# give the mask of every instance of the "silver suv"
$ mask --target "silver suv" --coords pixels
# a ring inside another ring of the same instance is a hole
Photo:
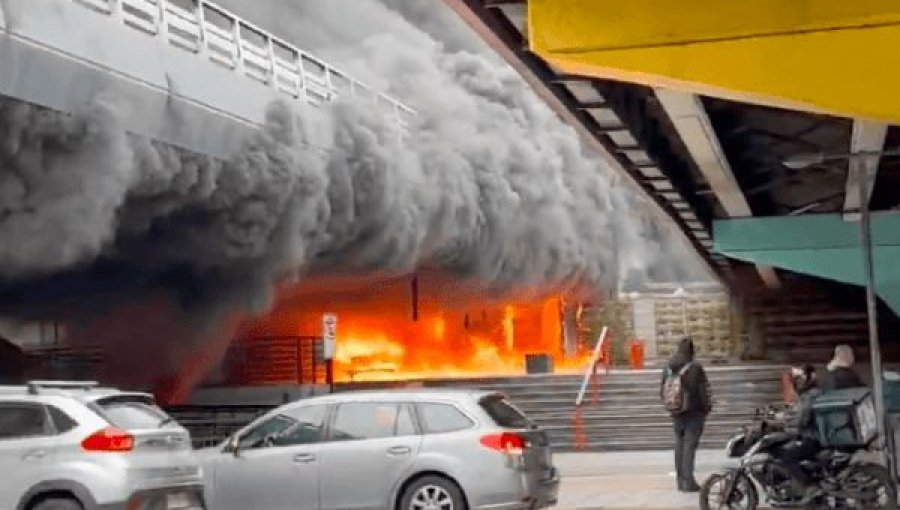
[[[535,427],[500,394],[467,390],[414,391],[353,392],[299,401],[279,407],[258,419],[215,448],[201,450],[209,507],[213,510],[341,510],[348,509],[433,510],[534,510],[555,504],[560,480],[554,467],[546,434]]]
[[[97,387],[96,383],[64,382],[33,382],[25,386],[0,386],[0,474],[0,510],[98,510],[203,509],[202,474],[190,444],[189,434],[155,405],[151,395]]]

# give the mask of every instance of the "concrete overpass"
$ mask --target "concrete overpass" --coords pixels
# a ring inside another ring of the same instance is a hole
[[[324,102],[351,96],[371,104],[395,122],[401,136],[416,113],[397,100],[375,91],[346,73],[209,1],[199,0],[10,0],[0,3],[0,94],[65,113],[77,112],[96,101],[107,101],[120,115],[127,131],[203,154],[226,158],[245,140],[247,135],[265,123],[268,109],[274,101],[284,101],[310,119],[305,140],[313,146],[324,143],[316,138],[316,123],[327,121],[315,112]]]

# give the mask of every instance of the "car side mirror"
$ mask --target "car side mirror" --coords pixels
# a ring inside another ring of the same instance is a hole
[[[225,450],[226,453],[231,453],[235,457],[240,457],[240,437],[237,433],[228,440]]]

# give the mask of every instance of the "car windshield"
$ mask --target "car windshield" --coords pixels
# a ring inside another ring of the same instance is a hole
[[[118,397],[111,397],[99,400],[95,403],[96,411],[112,425],[125,430],[135,430],[161,428],[175,421],[149,399],[129,396],[120,396]]]
[[[504,397],[501,395],[491,395],[480,400],[479,404],[495,422],[499,426],[507,428],[531,428],[534,424],[527,418]]]

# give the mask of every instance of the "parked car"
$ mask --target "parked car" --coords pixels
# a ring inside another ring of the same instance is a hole
[[[559,482],[546,433],[537,428],[499,393],[464,390],[418,390],[412,391],[350,392],[298,401],[272,410],[229,438],[219,446],[202,451],[207,500],[211,510],[338,510],[361,509],[419,510],[535,510],[555,504]]]
[[[192,449],[188,432],[157,407],[151,395],[100,387],[95,383],[69,382],[32,382],[25,386],[0,386],[0,510],[81,510],[118,509],[138,510],[160,509],[199,510],[204,508],[200,465]]]

